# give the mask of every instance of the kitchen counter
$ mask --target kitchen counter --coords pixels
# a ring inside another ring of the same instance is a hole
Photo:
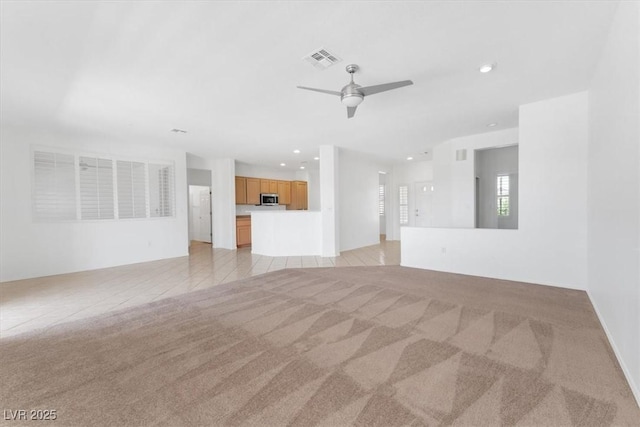
[[[252,253],[269,256],[321,256],[322,220],[321,211],[289,210],[279,210],[277,211],[255,211],[251,213],[252,234]]]

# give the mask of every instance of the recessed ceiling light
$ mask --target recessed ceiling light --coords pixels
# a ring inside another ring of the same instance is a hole
[[[318,160],[321,158],[318,157],[314,157],[314,160]]]
[[[293,149],[293,153],[298,154],[300,153],[300,150],[299,149],[295,149],[294,151]]]
[[[497,126],[497,123],[491,123],[487,124],[487,127],[493,127]]]
[[[494,64],[485,64],[480,67],[479,70],[482,73],[487,73],[493,70],[496,66],[495,62]]]
[[[300,169],[303,170],[305,169],[305,166],[300,166]]]
[[[413,160],[413,157],[412,156],[408,156],[407,159],[408,160]]]
[[[285,165],[286,167],[286,163],[280,163],[280,166],[284,167]]]

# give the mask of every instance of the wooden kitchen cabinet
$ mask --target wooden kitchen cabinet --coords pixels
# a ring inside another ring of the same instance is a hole
[[[236,217],[236,239],[238,248],[249,246],[251,246],[251,216],[247,217]]]
[[[279,181],[277,180],[264,179],[260,179],[260,193],[277,194],[278,192],[278,185]]]
[[[258,178],[246,178],[246,204],[253,205],[260,204],[261,180]]]
[[[235,194],[236,204],[247,204],[246,182],[246,178],[235,176]]]
[[[260,204],[260,194],[279,194],[279,205],[287,205],[287,209],[307,209],[307,183],[303,181],[286,181],[236,176],[236,204],[241,204],[256,205]],[[300,207],[297,203],[295,208],[288,207],[294,199],[300,201]]]
[[[277,192],[279,196],[279,204],[284,205],[289,205],[291,202],[291,181],[278,181],[278,190]]]
[[[270,180],[266,179],[260,179],[260,193],[270,193]]]
[[[308,210],[308,193],[307,182],[303,181],[292,181],[291,184],[291,199],[290,203],[287,207],[287,209],[292,210]]]

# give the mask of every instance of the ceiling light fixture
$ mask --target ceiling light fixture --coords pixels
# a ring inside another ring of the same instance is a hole
[[[411,161],[409,160],[413,160],[413,157],[412,156],[408,156],[407,159],[407,160]]]
[[[314,157],[314,160],[318,160],[321,158],[318,157]]]
[[[493,70],[496,66],[496,64],[494,63],[492,64],[485,64],[480,67],[479,70],[482,73],[487,73]]]
[[[300,169],[303,170],[305,169],[305,166],[300,166]]]
[[[497,126],[497,123],[491,123],[487,124],[487,127],[493,127]]]
[[[286,167],[286,163],[280,163],[280,166],[284,167],[285,165]]]
[[[294,154],[299,154],[300,152],[300,150],[298,149],[296,149],[294,150],[293,151]]]
[[[350,108],[356,107],[362,102],[364,98],[362,94],[355,92],[353,93],[346,93],[342,95],[341,100],[342,104],[346,106],[347,107],[352,107]]]

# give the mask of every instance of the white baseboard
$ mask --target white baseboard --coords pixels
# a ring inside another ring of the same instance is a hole
[[[610,333],[606,323],[601,315],[600,311],[595,303],[588,290],[587,289],[587,294],[591,303],[602,326],[604,330],[608,340],[612,348],[625,377],[631,389],[636,401],[636,403],[640,408],[640,390],[639,385],[634,383],[630,370],[627,367],[622,358],[614,340]]]

